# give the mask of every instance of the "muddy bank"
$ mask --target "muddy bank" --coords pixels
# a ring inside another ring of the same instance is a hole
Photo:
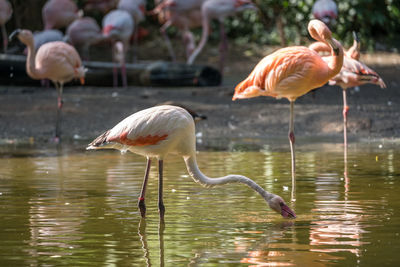
[[[226,69],[223,85],[216,87],[133,87],[123,88],[66,86],[64,94],[63,122],[62,127],[64,139],[78,139],[89,140],[111,127],[127,116],[139,110],[167,101],[174,101],[188,106],[199,112],[208,116],[208,120],[197,125],[197,130],[202,133],[203,139],[221,137],[226,138],[247,137],[251,138],[280,137],[286,138],[288,129],[289,105],[286,99],[279,100],[268,97],[231,101],[234,87],[238,82],[245,78],[257,61],[258,56],[239,61],[231,60]],[[359,138],[400,138],[400,61],[398,56],[384,54],[379,56],[365,56],[365,58],[386,82],[388,88],[382,89],[373,85],[363,85],[359,91],[349,88],[348,99],[350,109],[348,117],[349,131],[349,138],[355,140]],[[56,110],[56,92],[54,88],[0,86],[0,139],[5,143],[17,140],[33,140],[37,142],[46,142],[54,133]],[[307,136],[340,138],[342,134],[342,93],[339,87],[325,86],[313,93],[300,97],[295,103],[295,131],[297,137]],[[215,62],[206,62],[212,65]]]

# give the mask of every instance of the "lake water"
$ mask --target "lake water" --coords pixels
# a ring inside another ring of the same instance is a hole
[[[309,144],[304,140],[297,145],[297,202],[290,203],[290,148],[284,141],[280,144],[266,140],[270,145],[236,151],[240,145],[231,145],[231,152],[202,150],[198,154],[198,162],[201,170],[212,178],[235,172],[250,177],[267,190],[283,197],[297,214],[296,220],[286,220],[269,209],[261,197],[245,186],[238,184],[231,184],[208,189],[197,184],[188,176],[182,158],[171,156],[165,160],[164,202],[166,207],[165,224],[160,224],[157,209],[157,165],[152,166],[147,193],[147,219],[141,220],[137,204],[145,167],[145,158],[129,153],[121,155],[118,151],[84,151],[85,144],[65,145],[58,149],[51,146],[40,148],[34,145],[28,147],[0,146],[0,266],[258,266],[400,266],[400,179],[400,144],[380,142],[353,144],[349,147],[348,177],[343,177],[343,147],[338,143],[320,142]]]

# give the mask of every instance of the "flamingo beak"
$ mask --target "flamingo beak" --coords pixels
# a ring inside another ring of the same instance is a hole
[[[10,34],[8,39],[11,41],[16,37],[14,36],[18,36],[18,34],[23,30],[19,29],[14,30],[11,34]]]
[[[333,38],[331,39],[327,39],[327,41],[332,48],[335,55],[336,56],[338,56],[339,52],[339,47],[336,42],[338,42]]]
[[[281,203],[281,215],[285,218],[294,218],[292,219],[296,218],[296,214],[286,205],[287,204]]]

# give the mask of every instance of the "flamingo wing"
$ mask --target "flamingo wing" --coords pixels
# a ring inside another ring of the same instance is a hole
[[[323,72],[327,70],[326,65],[317,53],[305,47],[298,46],[292,47],[282,48],[261,60],[250,74],[248,78],[236,86],[233,100],[240,98],[246,98],[255,97],[260,95],[278,97],[276,98],[285,97],[293,100],[306,93],[310,90],[321,85],[320,77]]]

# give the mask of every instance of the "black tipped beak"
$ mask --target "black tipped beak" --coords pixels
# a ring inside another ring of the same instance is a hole
[[[15,30],[10,34],[8,39],[10,40],[8,41],[12,41],[15,37],[16,36],[21,32],[21,29],[17,29]]]
[[[289,218],[293,219],[296,218],[296,214],[285,204],[281,204],[281,215],[285,218]]]
[[[336,56],[340,55],[339,54],[339,47],[336,42],[335,39],[331,38],[333,39],[327,40],[329,44],[332,48],[335,55]]]
[[[360,40],[356,32],[354,31],[352,32],[353,36],[353,38],[358,44],[360,41]]]

